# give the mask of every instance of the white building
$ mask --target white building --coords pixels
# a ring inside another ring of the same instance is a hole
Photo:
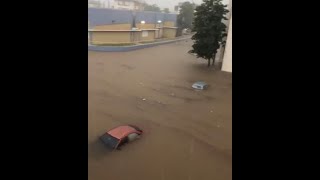
[[[102,3],[98,0],[88,0],[88,7],[91,8],[101,8],[102,7]]]
[[[112,3],[112,8],[116,9],[131,10],[135,10],[140,11],[144,10],[144,4],[145,4],[144,0],[114,0],[113,5]]]
[[[228,32],[228,34],[226,42],[226,46],[224,52],[222,63],[222,69],[220,70],[228,72],[232,72],[232,15],[231,15],[229,23]]]
[[[218,65],[220,66],[222,71],[231,72],[232,72],[232,0],[229,0],[228,8],[229,12],[226,16],[228,20],[229,21],[222,21],[227,25],[227,29],[226,46],[224,47],[220,47],[220,48],[217,53],[216,58],[216,64],[220,64]]]

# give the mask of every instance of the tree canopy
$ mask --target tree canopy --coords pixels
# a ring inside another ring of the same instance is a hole
[[[221,20],[228,20],[225,16],[229,11],[226,9],[227,5],[223,5],[222,0],[203,0],[203,3],[194,10],[196,10],[194,14],[195,16],[193,23],[193,31],[196,32],[192,37],[194,43],[192,47],[193,49],[188,52],[195,53],[199,59],[199,57],[208,60],[208,66],[210,66],[210,59],[212,59],[214,64],[217,51],[224,42],[223,37],[227,36],[226,35],[226,25]]]
[[[165,13],[170,13],[170,12],[169,8],[164,8],[163,11]]]
[[[183,29],[186,28],[192,28],[192,24],[194,16],[194,14],[195,4],[191,3],[187,1],[187,2],[182,3],[182,5],[180,7],[179,13],[177,17],[177,21],[178,27]]]
[[[146,4],[144,8],[145,12],[146,11],[161,12],[161,9],[155,4],[152,5]]]

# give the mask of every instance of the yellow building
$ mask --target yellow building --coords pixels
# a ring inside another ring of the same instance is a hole
[[[92,9],[88,8],[88,14],[89,18],[88,31],[89,44],[99,45],[100,44],[114,44],[147,42],[151,42],[161,38],[175,38],[177,29],[175,26],[175,20],[176,15],[170,14],[164,14],[160,15],[156,13],[152,12],[137,12],[138,14],[125,10],[101,9]],[[166,20],[165,16],[168,16],[167,20]]]
[[[177,27],[163,27],[163,36],[161,37],[166,38],[175,38],[176,36],[177,31]]]
[[[98,30],[92,29],[94,30],[89,30],[90,38],[90,42],[88,43],[95,45],[103,45],[109,44],[107,45],[116,44],[129,44],[136,43],[141,41],[141,37],[142,31],[140,30]]]

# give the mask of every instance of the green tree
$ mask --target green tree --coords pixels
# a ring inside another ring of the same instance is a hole
[[[146,11],[161,12],[161,10],[156,4],[150,5],[146,4],[144,8],[145,12]]]
[[[211,58],[214,66],[215,58],[217,51],[220,47],[220,45],[224,45],[225,43],[223,39],[226,35],[226,25],[221,20],[228,20],[225,16],[229,11],[226,9],[227,5],[222,4],[222,0],[203,0],[202,4],[196,8],[195,16],[193,24],[193,31],[196,32],[192,37],[192,40],[194,40],[194,44],[192,46],[193,49],[188,52],[192,53],[196,53],[198,58],[203,58],[208,61],[208,68],[210,65]]]
[[[192,29],[192,23],[194,18],[194,14],[195,4],[191,3],[187,1],[187,2],[182,3],[182,5],[180,7],[179,13],[177,17],[177,24],[179,29],[178,30],[178,34],[180,35],[183,29],[187,28]]]
[[[165,13],[170,13],[169,8],[164,8],[163,11]]]

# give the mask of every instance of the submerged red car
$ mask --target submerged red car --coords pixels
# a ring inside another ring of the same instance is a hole
[[[112,149],[120,149],[120,147],[124,144],[132,141],[140,137],[143,131],[139,128],[135,126],[131,125],[124,125],[113,128],[101,136],[100,138],[103,142],[108,147]]]

